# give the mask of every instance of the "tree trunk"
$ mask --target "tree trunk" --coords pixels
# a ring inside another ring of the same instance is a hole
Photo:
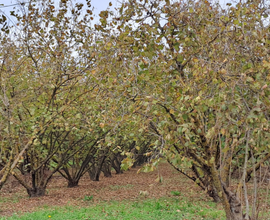
[[[108,163],[108,161],[105,161],[102,167],[102,171],[105,177],[112,177],[111,170],[111,164]]]
[[[78,186],[79,181],[81,177],[80,172],[75,171],[77,172],[75,174],[71,172],[70,171],[68,168],[64,167],[63,166],[62,170],[58,170],[58,171],[61,175],[63,177],[67,180],[68,184],[67,187],[70,188]]]
[[[101,171],[102,170],[97,168],[99,167],[94,167],[94,166],[90,169],[89,169],[88,173],[91,180],[94,181],[99,181],[99,178]]]
[[[1,189],[8,179],[10,172],[10,167],[5,168],[5,167],[1,169],[0,172],[0,191]]]
[[[66,187],[70,188],[77,187],[79,182],[79,180],[70,179],[72,180],[68,180],[68,186]]]
[[[124,172],[121,170],[121,161],[119,161],[119,160],[116,155],[112,160],[112,167],[115,169],[116,173],[116,174],[120,174]]]
[[[245,215],[243,215],[241,200],[238,197],[236,193],[234,193],[227,189],[224,183],[222,183],[223,188],[229,202],[230,206],[231,216],[231,220],[246,220]],[[249,217],[248,215],[248,219],[252,219]]]
[[[49,171],[45,166],[40,169],[30,174],[22,175],[20,175],[15,172],[13,174],[14,177],[18,180],[20,184],[24,186],[28,193],[29,197],[37,197],[44,196],[45,194],[47,185],[52,176],[59,168],[60,167],[55,168],[55,170],[53,171]]]
[[[243,214],[242,205],[240,198],[237,195],[237,193],[234,193],[229,190],[226,186],[226,184],[222,181],[220,181],[221,184],[223,189],[226,196],[225,199],[223,196],[223,205],[228,202],[230,207],[230,214],[229,218],[226,211],[226,213],[227,219],[234,220],[245,220],[245,219],[251,220],[250,215],[249,217],[248,215],[246,219],[246,214],[245,215]],[[225,201],[226,200],[228,201]]]
[[[97,162],[95,161],[93,161],[91,167],[88,171],[90,178],[93,181],[99,181],[99,179],[102,167],[106,158],[106,156],[102,156]]]
[[[0,190],[1,190],[3,186],[6,182],[7,181],[10,174],[13,169],[12,166],[14,165],[12,164],[13,158],[13,154],[11,154],[10,158],[9,156],[9,160],[8,162],[5,166],[3,165],[0,166]]]
[[[212,182],[213,187],[216,188],[219,193],[219,196],[226,214],[227,219],[235,220],[237,220],[231,217],[233,217],[232,215],[230,203],[230,200],[226,194],[225,190],[226,186],[225,184],[221,184],[223,183],[221,180],[217,171],[214,163],[210,163],[210,170],[211,174]]]
[[[44,196],[46,191],[46,187],[38,187],[34,188],[31,188],[27,189],[27,194],[28,192],[29,197],[37,197]]]
[[[208,193],[209,197],[213,198],[213,199],[215,203],[219,203],[221,201],[219,195],[218,197],[218,193],[216,189],[214,188],[209,189],[207,191],[207,195]]]

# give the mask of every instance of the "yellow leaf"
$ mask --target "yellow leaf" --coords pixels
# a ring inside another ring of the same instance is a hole
[[[215,162],[215,158],[213,157],[212,156],[209,162],[212,164]]]
[[[247,77],[247,82],[254,82],[254,79],[251,77]]]
[[[172,109],[170,109],[170,114],[174,114],[174,110]]]
[[[220,72],[222,74],[226,74],[227,72],[225,69],[221,69]]]
[[[222,136],[223,134],[224,136],[226,131],[223,127],[220,132],[221,132]]]
[[[145,152],[145,156],[149,157],[150,155],[151,157],[152,152],[147,152],[146,154]]]
[[[142,168],[140,168],[137,172],[138,175],[140,173]]]

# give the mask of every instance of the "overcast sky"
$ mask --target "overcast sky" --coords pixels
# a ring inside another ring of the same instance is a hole
[[[113,5],[116,5],[117,3],[117,1],[115,0],[92,0],[91,2],[92,6],[94,6],[97,11],[99,11],[103,10],[107,8],[109,4],[109,2],[112,2]],[[3,4],[5,6],[16,4],[18,2],[15,0],[0,0],[0,4]],[[80,2],[85,3],[85,1],[83,0],[76,0],[76,2]],[[22,0],[24,1],[20,1],[23,2],[28,2],[28,0]],[[12,6],[8,8],[12,9],[14,7]],[[0,7],[1,9],[1,5]],[[6,9],[8,9],[7,7]]]

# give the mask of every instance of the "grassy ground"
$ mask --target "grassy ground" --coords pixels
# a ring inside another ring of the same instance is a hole
[[[144,219],[173,220],[177,219],[184,220],[192,219],[196,220],[205,219],[209,220],[214,219],[218,220],[225,219],[225,215],[221,204],[216,204],[197,186],[192,181],[181,175],[166,163],[162,163],[156,171],[149,173],[137,173],[138,168],[134,168],[119,175],[113,174],[113,177],[109,178],[101,176],[100,181],[96,182],[90,181],[87,175],[82,178],[78,187],[72,188],[67,188],[67,183],[60,175],[56,175],[51,181],[46,191],[46,195],[39,198],[29,198],[24,188],[15,179],[11,177],[8,182],[0,192],[0,220],[9,219],[41,220],[44,219],[66,220],[70,219],[74,220],[81,219]],[[258,190],[260,213],[260,219],[265,220],[270,220],[270,208],[269,185],[262,185]],[[161,182],[156,179],[160,176],[164,177]],[[252,201],[252,195],[250,194],[250,201]]]
[[[66,206],[67,207],[60,207],[53,209],[49,208],[41,209],[33,213],[25,214],[21,216],[15,215],[8,218],[0,218],[2,220],[6,219],[11,220],[21,219],[22,220],[42,220],[55,219],[59,220],[92,219],[100,219],[104,220],[123,219],[127,220],[130,219],[143,219],[147,220],[156,219],[170,220],[177,219],[205,219],[209,220],[214,219],[225,219],[224,212],[216,209],[216,204],[211,202],[203,202],[196,205],[189,201],[185,200],[179,196],[175,196],[175,198],[145,199],[143,198],[137,201],[124,201],[118,202],[114,201],[110,202],[104,202],[97,204],[92,204],[93,197],[86,197],[84,201],[89,203],[89,206],[85,208]]]

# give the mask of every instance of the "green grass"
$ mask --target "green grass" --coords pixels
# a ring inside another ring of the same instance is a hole
[[[181,194],[181,192],[177,191],[171,191],[171,194],[174,196],[180,196]]]
[[[50,219],[54,220],[74,220],[78,219],[105,220],[118,220],[122,219],[127,220],[132,219],[152,220],[156,219],[169,220],[180,219],[178,220],[190,219],[225,220],[224,212],[216,209],[216,204],[211,202],[200,202],[199,205],[195,205],[191,202],[174,198],[164,198],[160,199],[150,199],[138,201],[104,202],[90,205],[86,208],[73,207],[69,206],[65,207],[58,207],[54,209],[45,208],[45,209],[32,213],[25,214],[21,216],[15,215],[9,218],[0,218],[2,220],[6,219],[11,220],[21,219],[22,220],[46,220]]]
[[[89,196],[85,196],[83,200],[84,201],[89,201],[93,200],[93,195]]]

